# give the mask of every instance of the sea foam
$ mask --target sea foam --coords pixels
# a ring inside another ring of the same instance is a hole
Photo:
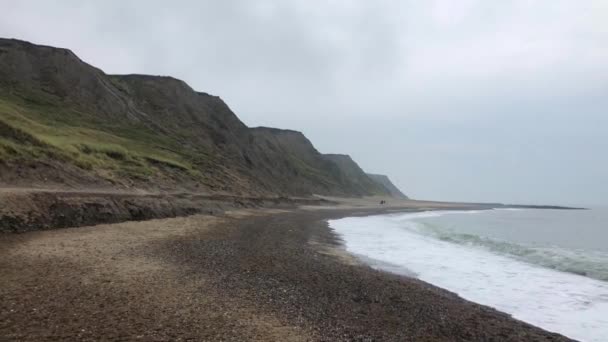
[[[434,234],[428,234],[428,229],[415,219],[464,213],[432,211],[418,213],[349,218],[330,220],[329,225],[343,238],[347,251],[364,257],[372,266],[396,273],[413,276],[458,294],[466,299],[489,306],[510,314],[514,317],[545,329],[584,341],[608,341],[608,283],[603,281],[536,265],[474,245],[442,239]],[[467,214],[475,214],[480,212],[467,212]]]

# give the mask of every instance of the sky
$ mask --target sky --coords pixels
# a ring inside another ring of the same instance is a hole
[[[0,36],[71,49],[83,60],[111,74],[139,73],[180,77],[196,90],[219,95],[247,125],[286,128],[302,131],[322,153],[345,153],[351,155],[365,171],[387,174],[406,194],[419,199],[561,204],[608,204],[608,0],[488,1],[484,0],[376,1],[249,0],[201,1],[22,1],[0,0]]]

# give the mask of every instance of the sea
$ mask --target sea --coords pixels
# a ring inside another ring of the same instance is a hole
[[[411,213],[399,213],[362,217],[352,217],[329,221],[329,225],[342,239],[347,250],[375,268],[420,279],[455,293],[468,300],[495,308],[525,322],[582,341],[608,341],[608,208],[598,208],[586,210],[502,209],[471,211],[431,211]]]

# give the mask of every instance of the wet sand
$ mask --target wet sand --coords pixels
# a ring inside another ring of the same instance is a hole
[[[453,294],[420,281],[374,270],[360,263],[341,249],[337,237],[327,226],[324,219],[384,212],[386,209],[359,208],[332,210],[243,210],[228,212],[219,216],[197,215],[188,217],[113,224],[79,228],[0,235],[0,341],[95,341],[99,340],[126,341],[456,341],[559,341],[567,339],[513,319],[492,309],[466,301]]]

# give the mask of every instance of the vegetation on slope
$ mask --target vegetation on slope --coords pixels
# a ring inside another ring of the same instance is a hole
[[[372,183],[358,166],[349,171],[319,153],[300,132],[271,129],[251,129],[244,125],[219,97],[195,91],[182,81],[169,77],[141,75],[108,75],[82,61],[69,50],[40,46],[17,40],[0,39],[0,183],[28,182],[34,180],[63,185],[81,186],[93,183],[102,185],[170,189],[181,188],[251,194],[309,195],[313,193],[339,195],[368,195],[388,192]]]
[[[99,176],[110,180],[122,177],[146,179],[157,172],[159,166],[171,168],[198,178],[200,174],[186,158],[188,157],[172,152],[166,147],[171,146],[171,141],[163,141],[163,137],[136,127],[121,126],[113,127],[105,127],[103,122],[95,122],[94,118],[87,119],[84,114],[52,104],[33,104],[13,97],[11,102],[5,98],[0,98],[0,159],[8,163],[55,160],[72,163],[83,170],[95,172]]]
[[[392,183],[388,176],[384,175],[376,174],[368,174],[367,175],[371,180],[387,189],[392,197],[403,199],[409,199],[409,197],[404,194],[399,188]]]

